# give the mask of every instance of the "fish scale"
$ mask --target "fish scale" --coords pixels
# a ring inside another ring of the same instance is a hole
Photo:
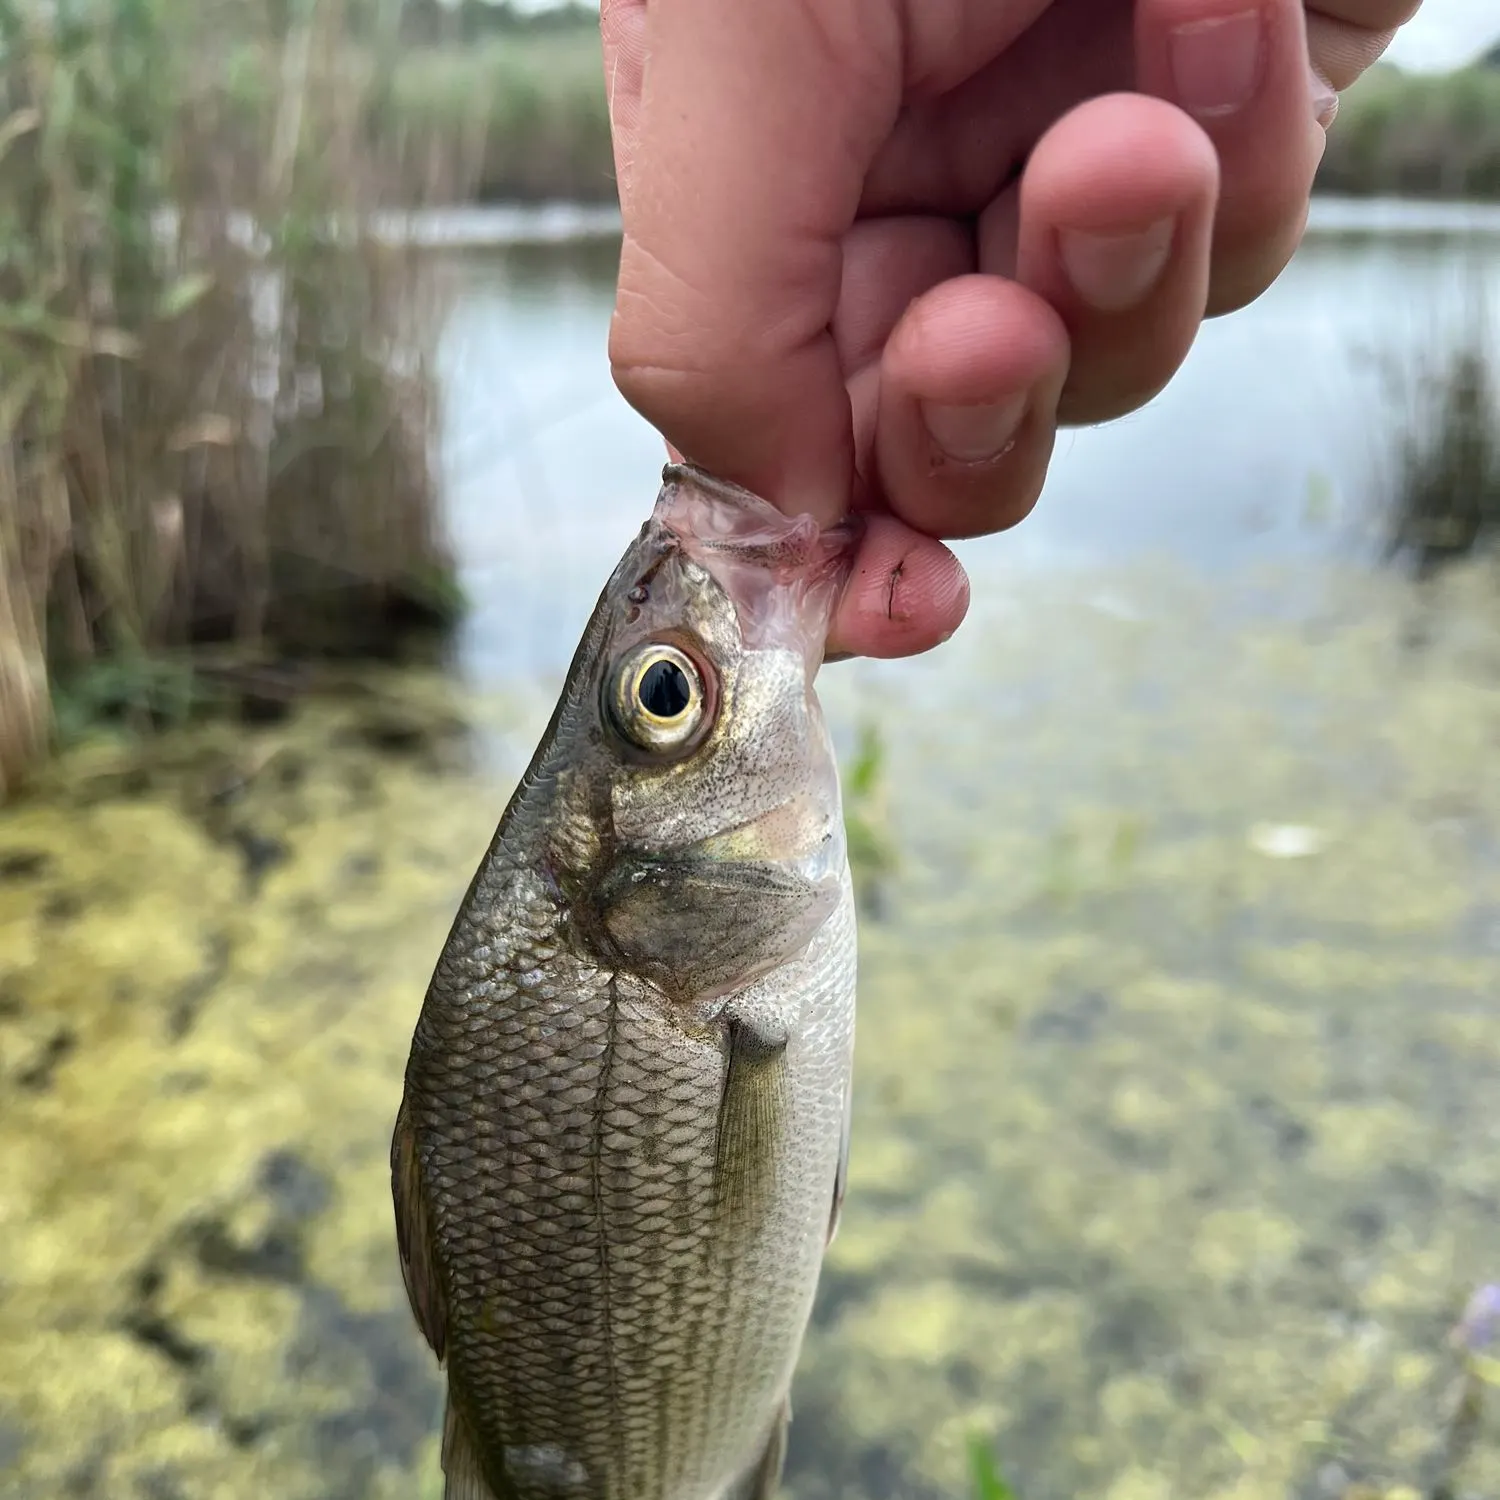
[[[552,721],[457,914],[417,1020],[391,1157],[403,1270],[416,1317],[446,1368],[449,1395],[444,1450],[447,1500],[747,1500],[768,1495],[779,1477],[790,1384],[841,1190],[854,1020],[855,924],[834,758],[811,685],[851,543],[688,469],[668,469],[656,511],[600,596]],[[638,746],[602,705],[641,659],[685,648],[703,689],[681,712],[699,739],[660,752],[655,718]]]

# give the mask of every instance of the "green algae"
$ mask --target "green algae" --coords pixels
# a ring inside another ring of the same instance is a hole
[[[1429,1492],[1440,1482],[1458,1367],[1445,1336],[1470,1284],[1493,1274],[1500,1172],[1493,1150],[1500,1012],[1499,795],[1490,769],[1500,723],[1500,579],[1479,563],[1436,590],[1413,592],[1397,581],[1322,574],[1241,580],[1222,594],[1148,572],[1105,580],[1134,606],[1124,639],[1095,606],[1100,579],[1019,589],[1010,612],[958,636],[943,676],[902,684],[911,698],[963,684],[961,713],[921,700],[906,731],[885,721],[895,836],[907,858],[888,895],[893,925],[866,931],[849,1204],[802,1374],[803,1401],[822,1423],[793,1454],[798,1493],[830,1496],[863,1471],[865,1493],[959,1494],[967,1482],[967,1432],[990,1436],[1019,1495],[1257,1495]],[[1494,1417],[1453,1492],[1490,1494],[1500,1458]],[[1315,829],[1305,857],[1275,857],[1254,831],[1265,823]],[[841,710],[868,710],[870,674]],[[1254,588],[1280,608],[1240,609]],[[836,1473],[819,1472],[820,1444],[836,1453]],[[882,1487],[869,1455],[903,1480]]]
[[[1160,570],[1026,585],[925,663],[830,668],[823,693],[842,743],[879,743],[879,796],[855,797],[900,859],[879,861],[880,917],[864,925],[852,1180],[798,1380],[788,1486],[802,1500],[968,1493],[977,1433],[1024,1499],[1385,1495],[1500,1492],[1500,1430],[1487,1412],[1459,1475],[1443,1468],[1462,1371],[1445,1339],[1472,1283],[1496,1276],[1500,1183],[1493,1111],[1500,1071],[1500,786],[1489,772],[1500,737],[1500,578],[1478,563],[1431,589],[1338,573],[1261,576],[1211,590]],[[307,705],[281,726],[187,730],[149,751],[83,746],[0,821],[0,1341],[0,1464],[17,1496],[436,1496],[437,1374],[408,1314],[392,1243],[386,1152],[412,1021],[445,928],[548,707],[464,702],[440,682],[392,674]],[[499,769],[472,758],[463,723],[483,717]]]
[[[25,1440],[6,1494],[369,1495],[401,1492],[400,1478],[430,1451],[437,1387],[426,1351],[415,1342],[391,1248],[386,1146],[414,1011],[456,899],[489,834],[470,812],[477,785],[459,755],[441,750],[453,711],[437,707],[441,690],[403,678],[393,700],[388,687],[306,709],[291,726],[226,739],[222,728],[136,752],[107,745],[53,769],[52,784],[8,811],[0,831],[0,1042],[0,1146],[9,1165],[0,1201],[8,1257],[0,1290],[0,1414]]]

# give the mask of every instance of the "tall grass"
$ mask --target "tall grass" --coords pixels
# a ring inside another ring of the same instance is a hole
[[[1492,542],[1500,523],[1500,383],[1495,369],[1488,301],[1476,276],[1465,295],[1464,336],[1438,349],[1424,367],[1408,372],[1404,388],[1409,410],[1404,430],[1399,436],[1389,497],[1388,554],[1412,560],[1421,575]]]
[[[421,182],[428,160],[451,158],[462,164],[463,177],[480,201],[557,199],[590,202],[613,201],[616,192],[598,25],[490,38],[463,50],[444,45],[414,48],[404,53],[374,124],[383,138],[397,144],[407,172]]]
[[[449,568],[435,521],[424,333],[431,313],[414,259],[360,231],[360,216],[385,204],[400,173],[391,148],[373,145],[367,122],[389,84],[392,58],[373,48],[350,62],[342,0],[306,0],[283,26],[274,0],[0,0],[0,796],[48,744],[52,692],[107,659],[131,711],[131,661],[143,685],[162,680],[148,665],[209,641],[246,651],[356,649],[395,612],[438,596]],[[236,89],[235,65],[252,52],[275,84],[249,103]],[[434,197],[451,198],[460,184],[433,169],[426,176]]]

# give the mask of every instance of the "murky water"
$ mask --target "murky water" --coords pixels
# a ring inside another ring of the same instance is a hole
[[[945,650],[915,663],[839,665],[823,681],[842,744],[869,721],[885,743],[884,806],[866,809],[901,853],[864,928],[857,1108],[849,1196],[797,1387],[789,1486],[803,1500],[963,1494],[967,1435],[990,1436],[1024,1500],[1450,1494],[1500,1495],[1500,1421],[1489,1417],[1462,1470],[1445,1472],[1459,1369],[1445,1337],[1470,1286],[1500,1273],[1500,651],[1500,568],[1479,560],[1422,589],[1374,565],[1373,500],[1411,397],[1397,376],[1471,314],[1469,276],[1500,280],[1500,250],[1450,238],[1319,238],[1257,307],[1208,329],[1175,388],[1131,421],[1064,438],[1048,495],[1020,530],[961,549],[976,581],[973,618]],[[413,1017],[452,910],[538,730],[597,587],[650,503],[661,458],[651,434],[614,398],[603,359],[611,251],[470,256],[444,350],[453,523],[477,609],[462,641],[462,682],[362,674],[283,724],[201,732],[140,757],[105,745],[80,754],[0,826],[0,1494],[30,1497],[388,1497],[436,1494],[436,1383],[394,1266],[385,1154]]]

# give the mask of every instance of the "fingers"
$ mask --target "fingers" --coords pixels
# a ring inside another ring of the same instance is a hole
[[[849,404],[830,325],[840,291],[842,238],[854,221],[866,167],[897,113],[901,83],[901,35],[892,7],[878,4],[807,5],[801,0],[652,0],[645,17],[646,64],[629,157],[630,189],[623,204],[624,236],[609,354],[623,395],[681,454],[766,496],[783,508],[832,520],[847,506],[854,466]],[[617,58],[629,59],[635,17],[612,7]]]
[[[623,202],[628,193],[643,90],[646,55],[646,0],[600,0],[600,21],[607,106],[609,110],[618,194]]]
[[[1057,402],[1067,370],[1068,347],[1065,327],[1047,302],[1015,283],[991,276],[971,275],[945,281],[915,301],[898,322],[885,347],[880,373],[874,448],[880,488],[892,512],[921,532],[950,537],[976,536],[1010,527],[1029,513],[1040,491],[1054,442]]]
[[[1327,92],[1311,72],[1301,0],[1140,0],[1135,14],[1139,89],[1177,104],[1203,127],[1219,156],[1221,186],[1213,240],[1213,266],[1208,301],[1210,316],[1237,309],[1260,295],[1282,271],[1301,240],[1313,178],[1325,141],[1316,116],[1328,103],[1314,95]]]
[[[826,650],[827,657],[858,656],[889,658],[918,654],[943,642],[958,628],[969,606],[969,582],[958,559],[940,542],[911,530],[892,516],[870,515],[851,574],[836,609]]]
[[[868,510],[882,504],[881,487],[873,471],[874,436],[878,411],[882,353],[890,333],[912,302],[944,280],[971,273],[975,266],[975,241],[970,227],[950,219],[914,215],[858,222],[844,240],[843,281],[832,329],[852,407],[856,473],[852,502],[857,509]]]
[[[975,237],[967,224],[940,216],[907,215],[863,220],[853,227],[844,240],[842,282],[833,328],[842,368],[847,376],[879,359],[888,337],[910,303],[943,280],[973,272],[976,265]]]
[[[1218,176],[1214,150],[1201,129],[1169,104],[1136,95],[1116,95],[1088,102],[1065,116],[1038,142],[1021,183],[1016,257],[1016,277],[1060,314],[1071,344],[1071,364],[1057,414],[1064,423],[1100,422],[1139,408],[1167,383],[1191,348],[1205,309]],[[1005,255],[1007,209],[997,204],[993,242],[988,214],[981,230],[981,266]]]
[[[1318,0],[1317,5],[1308,7],[1310,13],[1315,11],[1332,20],[1340,21],[1356,29],[1374,33],[1393,32],[1414,17],[1420,8],[1420,0]]]
[[[1310,10],[1306,17],[1309,56],[1314,70],[1338,92],[1346,89],[1380,58],[1396,34],[1392,29],[1373,30]],[[1331,113],[1321,123],[1331,124]]]

